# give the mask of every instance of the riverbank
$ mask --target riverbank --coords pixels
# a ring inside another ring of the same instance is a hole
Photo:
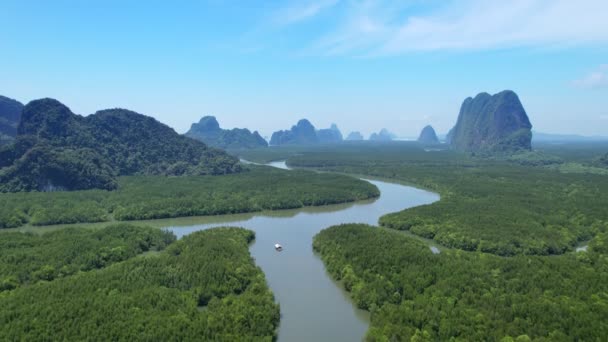
[[[227,225],[243,227],[256,232],[256,240],[250,249],[257,265],[261,267],[275,296],[281,307],[282,316],[278,334],[279,341],[331,340],[336,341],[360,341],[366,333],[369,323],[369,312],[358,309],[344,289],[342,284],[334,280],[327,272],[319,257],[311,248],[313,236],[327,227],[341,223],[354,222],[376,224],[381,215],[410,207],[432,203],[440,199],[438,195],[422,190],[397,184],[377,181],[369,181],[380,190],[380,197],[372,201],[357,202],[352,204],[276,212],[266,215],[262,214],[225,216],[211,222],[208,221],[192,225],[180,220],[174,225],[165,227],[179,237],[201,230]],[[285,249],[281,252],[276,252],[273,247],[275,243],[280,243]]]
[[[119,179],[119,189],[115,191],[90,190],[84,191],[40,193],[36,192],[0,194],[0,228],[14,228],[22,226],[47,226],[63,224],[143,220],[193,216],[208,216],[262,211],[267,210],[287,209],[345,203],[378,197],[378,189],[366,182],[347,176],[301,171],[290,172],[271,167],[250,165],[250,171],[234,175],[187,177],[165,177],[151,176],[123,177]]]

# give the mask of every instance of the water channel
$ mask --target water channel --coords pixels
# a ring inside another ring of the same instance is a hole
[[[361,341],[369,325],[368,313],[355,307],[349,295],[325,270],[322,262],[312,249],[312,239],[321,230],[333,225],[344,223],[364,223],[376,225],[382,215],[412,207],[431,203],[438,200],[439,196],[434,193],[403,185],[374,180],[367,180],[378,187],[381,193],[380,198],[348,204],[238,215],[216,216],[196,224],[189,221],[164,227],[174,232],[178,238],[198,230],[221,226],[237,226],[256,231],[256,240],[249,249],[257,264],[264,272],[269,285],[281,307],[281,321],[278,334],[279,341]],[[273,162],[270,166],[286,168],[285,162]],[[280,243],[285,249],[280,252],[275,251],[274,243]],[[435,253],[439,253],[438,246],[430,244],[429,248]]]

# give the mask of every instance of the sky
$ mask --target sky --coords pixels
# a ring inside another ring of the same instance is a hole
[[[496,93],[507,88],[517,92],[537,132],[608,136],[608,0],[519,0],[501,1],[467,0],[354,1],[342,0],[257,1],[53,0],[0,0],[0,94],[25,102],[42,97],[54,97],[79,114],[86,115],[105,108],[126,108],[151,116],[183,133],[204,115],[215,115],[223,128],[245,127],[269,137],[273,131],[289,128],[301,118],[307,118],[318,128],[326,128],[335,122],[344,134],[358,130],[366,136],[385,127],[402,137],[415,137],[425,125],[432,124],[440,135],[454,126],[463,99],[481,92]]]

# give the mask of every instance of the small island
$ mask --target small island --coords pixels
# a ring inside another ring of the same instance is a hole
[[[245,149],[267,147],[269,143],[256,131],[252,132],[246,128],[242,129],[238,128],[230,129],[222,129],[214,116],[205,116],[197,123],[192,123],[190,130],[184,135],[186,136],[201,141],[210,146],[225,149]]]
[[[297,124],[291,127],[291,129],[274,132],[270,141],[270,145],[276,146],[283,145],[302,145],[339,143],[343,141],[343,136],[336,124],[332,124],[330,128],[317,130],[307,119],[300,119]]]
[[[386,128],[382,128],[378,133],[372,133],[369,138],[370,141],[391,141],[396,137],[394,133],[389,132]]]
[[[346,139],[348,141],[360,141],[364,140],[364,136],[358,131],[354,131],[350,133],[349,134]]]
[[[439,144],[439,140],[433,127],[429,125],[428,125],[423,128],[417,140],[419,143],[428,145]]]
[[[469,97],[463,101],[456,124],[448,135],[451,146],[458,151],[471,152],[498,153],[511,153],[519,151],[531,151],[532,126],[525,110],[516,93],[507,89],[497,94],[480,93],[474,98]]]

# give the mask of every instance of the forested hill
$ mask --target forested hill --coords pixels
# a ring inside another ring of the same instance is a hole
[[[506,90],[496,94],[481,93],[473,98],[467,98],[462,104],[456,125],[450,132],[450,143],[456,150],[472,152],[488,152],[492,153],[501,152],[511,152],[531,149],[531,130],[532,126],[525,110],[517,95],[512,91]]]
[[[236,128],[230,129],[222,129],[214,116],[205,116],[197,123],[192,124],[190,129],[185,135],[194,139],[200,140],[208,145],[224,149],[235,149],[248,148],[267,147],[268,143],[260,135],[257,131],[252,132],[247,129],[242,129]]]
[[[177,134],[174,130],[150,117],[123,109],[103,110],[85,117],[72,113],[68,107],[53,99],[43,99],[30,102],[24,107],[15,143],[0,148],[0,192],[93,189],[115,189],[116,177],[124,175],[194,175],[235,173],[241,170],[238,160],[222,151],[208,147],[202,143]]]
[[[23,107],[23,104],[17,101],[0,95],[0,144],[12,141],[17,133],[17,128],[20,118]]]

